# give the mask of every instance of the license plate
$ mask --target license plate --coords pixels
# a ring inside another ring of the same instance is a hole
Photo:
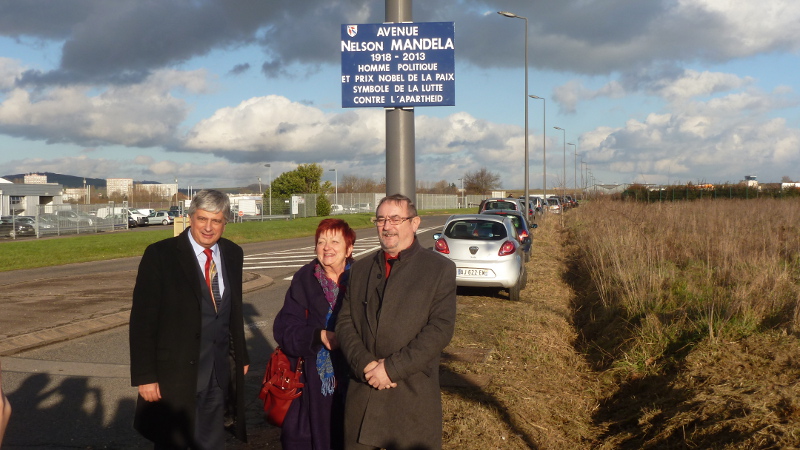
[[[484,277],[489,276],[488,270],[484,269],[473,269],[457,268],[457,276],[469,276]]]

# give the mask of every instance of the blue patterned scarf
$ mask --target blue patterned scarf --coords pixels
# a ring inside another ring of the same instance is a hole
[[[324,397],[333,394],[336,387],[336,380],[334,374],[334,369],[329,350],[323,345],[317,355],[316,362],[316,368],[322,382],[321,391]],[[329,305],[325,323],[325,329],[328,329],[329,323],[335,307],[340,289],[340,287],[337,283],[326,276],[324,270],[318,262],[315,268],[315,276],[318,280],[323,290],[325,298]],[[349,268],[349,263],[346,269]]]

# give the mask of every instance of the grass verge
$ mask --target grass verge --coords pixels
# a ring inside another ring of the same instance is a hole
[[[573,346],[577,334],[571,323],[571,290],[561,277],[567,268],[565,241],[555,225],[557,221],[551,220],[546,224],[541,224],[535,233],[532,259],[527,265],[529,282],[519,302],[510,302],[504,293],[497,295],[493,291],[460,288],[456,332],[449,348],[485,349],[489,351],[488,360],[479,362],[447,361],[443,363],[443,377],[459,380],[461,386],[443,386],[444,430],[444,447],[448,449],[543,448],[561,449],[586,447],[596,434],[591,418],[591,411],[597,407],[596,386],[591,370]]]

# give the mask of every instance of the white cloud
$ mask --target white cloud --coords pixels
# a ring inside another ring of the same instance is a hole
[[[800,130],[788,127],[784,119],[767,117],[765,113],[771,111],[770,105],[782,103],[773,95],[759,95],[755,93],[730,94],[704,102],[672,105],[672,113],[649,114],[644,121],[630,120],[621,129],[599,128],[581,136],[581,148],[588,153],[589,163],[599,169],[607,170],[608,176],[627,181],[644,177],[650,182],[663,183],[679,180],[684,181],[737,182],[746,174],[761,174],[763,179],[779,179],[787,169],[800,167]]]
[[[29,91],[19,87],[10,90],[0,104],[0,133],[35,140],[45,140],[50,143],[63,142],[84,145],[110,145],[143,146],[164,145],[171,142],[178,127],[187,115],[189,107],[185,101],[169,94],[172,89],[183,89],[193,92],[203,92],[206,88],[204,71],[189,72],[165,71],[156,73],[140,84],[109,87],[96,94],[97,88],[78,86],[49,88],[42,92]]]

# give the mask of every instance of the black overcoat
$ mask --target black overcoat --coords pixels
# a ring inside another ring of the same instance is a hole
[[[456,267],[452,261],[421,246],[416,239],[411,247],[401,252],[386,283],[384,253],[380,250],[374,255],[355,262],[351,269],[349,284],[336,325],[336,332],[342,351],[350,366],[352,376],[348,388],[345,411],[345,439],[350,442],[355,435],[360,444],[393,449],[441,449],[442,413],[439,374],[440,354],[453,337],[456,313]],[[366,384],[363,369],[371,362],[385,357],[386,371],[392,381],[399,385],[395,388],[377,390]]]
[[[196,256],[188,236],[188,228],[178,236],[160,241],[147,247],[140,263],[133,295],[129,332],[131,365],[131,382],[133,386],[158,382],[162,397],[161,401],[148,403],[138,396],[134,426],[142,435],[153,441],[185,446],[194,434],[195,408],[201,336],[201,302],[203,298],[201,274]],[[238,245],[222,237],[218,242],[223,263],[226,292],[230,288],[231,308],[229,327],[231,338],[234,373],[232,380],[235,391],[235,436],[246,443],[243,365],[250,365],[245,342],[242,309],[242,283],[243,251]]]

